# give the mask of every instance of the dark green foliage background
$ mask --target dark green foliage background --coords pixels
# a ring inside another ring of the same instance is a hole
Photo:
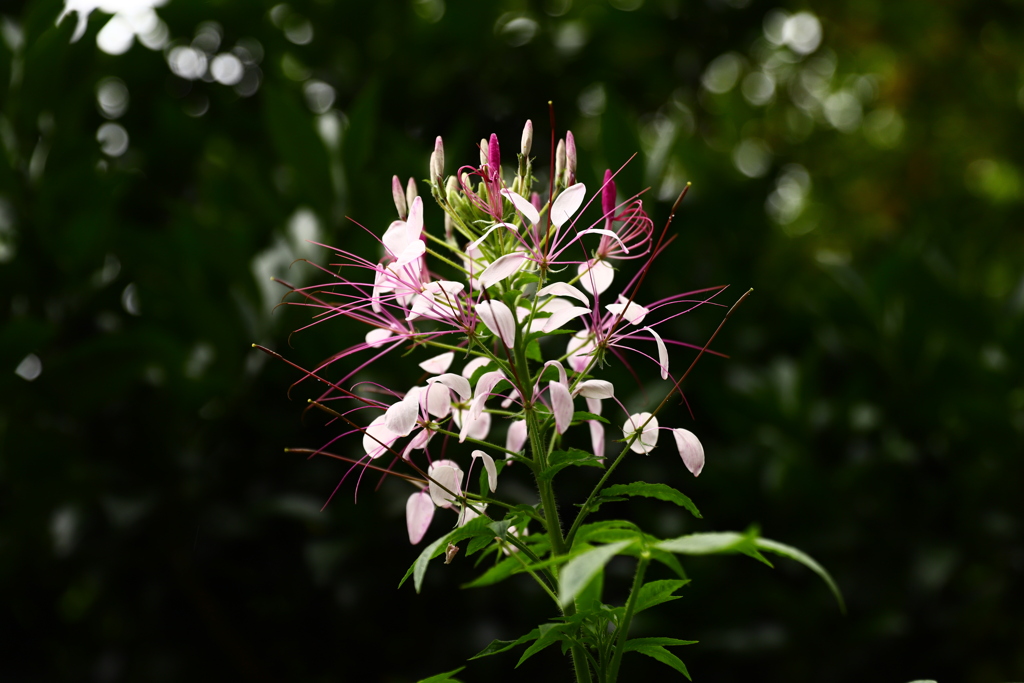
[[[637,634],[701,640],[680,652],[697,681],[1003,681],[1024,679],[1024,549],[1020,491],[1024,478],[1024,110],[1024,7],[1021,3],[833,1],[781,5],[820,16],[825,40],[817,53],[836,57],[831,89],[867,87],[863,111],[898,111],[904,132],[880,147],[859,126],[844,134],[824,122],[793,128],[795,86],[780,87],[773,104],[755,108],[735,89],[718,96],[701,89],[701,75],[716,56],[735,50],[752,70],[764,18],[776,3],[672,0],[564,2],[450,0],[436,22],[436,3],[296,0],[290,10],[313,23],[313,42],[295,46],[270,19],[270,3],[175,0],[157,10],[175,39],[188,43],[201,21],[219,21],[225,49],[244,36],[258,39],[265,50],[260,91],[241,98],[227,86],[172,77],[163,55],[138,45],[119,57],[95,47],[104,14],[95,13],[82,40],[71,44],[74,17],[55,27],[58,0],[0,5],[10,39],[0,42],[2,130],[0,319],[0,680],[26,680],[413,680],[453,668],[493,638],[513,638],[552,614],[524,580],[485,590],[459,591],[475,572],[465,560],[430,570],[423,595],[394,588],[416,553],[404,534],[404,487],[366,478],[355,506],[350,481],[325,511],[319,511],[345,469],[281,452],[285,446],[321,446],[337,432],[301,409],[312,389],[286,390],[298,373],[249,349],[257,341],[311,366],[364,333],[335,320],[288,338],[309,319],[301,308],[271,308],[262,297],[252,259],[286,237],[289,220],[301,206],[315,213],[325,241],[374,257],[374,245],[345,215],[379,234],[392,218],[390,175],[424,177],[434,135],[445,136],[449,170],[476,160],[475,139],[497,131],[510,159],[525,117],[537,125],[536,156],[547,164],[547,100],[553,100],[559,128],[577,131],[584,183],[640,152],[619,178],[625,194],[653,186],[647,206],[660,226],[669,206],[657,193],[671,168],[695,185],[675,223],[680,236],[647,280],[647,297],[731,282],[728,297],[756,288],[714,345],[732,359],[705,358],[687,383],[690,407],[667,410],[662,425],[691,427],[706,445],[707,468],[697,481],[686,473],[670,445],[629,461],[622,478],[669,482],[692,497],[705,516],[695,521],[652,500],[619,509],[662,536],[760,525],[765,536],[798,546],[829,568],[846,594],[850,614],[840,617],[826,589],[807,571],[780,559],[775,572],[741,557],[692,561],[684,598],[638,619]],[[96,84],[107,75],[123,79],[132,100],[120,122],[131,136],[127,154],[106,159],[97,142]],[[471,664],[464,680],[568,680],[570,666],[551,651],[511,674],[511,654]],[[777,177],[794,162],[811,176],[809,203],[796,223],[780,227],[764,211]],[[335,88],[341,145],[325,145],[303,94],[301,70]],[[766,141],[774,153],[767,176],[750,179],[730,159],[736,143],[752,136]],[[663,334],[702,343],[718,323],[719,312],[704,308],[663,328]],[[416,372],[411,358],[376,364],[373,378],[401,389]],[[561,474],[566,508],[596,476],[588,469]],[[652,131],[667,120],[675,126],[665,160],[651,159]],[[624,663],[625,680],[671,672],[635,656]],[[611,563],[607,599],[622,599],[630,566]],[[524,44],[502,25],[521,15],[535,20],[535,35]],[[42,375],[29,383],[13,371],[30,352],[42,359]],[[575,50],[555,47],[570,21],[587,39]],[[509,472],[501,483],[510,496],[528,497],[528,482]],[[639,409],[643,398],[620,367],[623,399]],[[277,274],[288,279],[316,277],[288,257]],[[140,316],[128,313],[121,296],[134,283]],[[121,265],[110,282],[97,276],[112,255]],[[199,118],[186,114],[205,98],[209,109]],[[648,385],[648,408],[664,388]]]

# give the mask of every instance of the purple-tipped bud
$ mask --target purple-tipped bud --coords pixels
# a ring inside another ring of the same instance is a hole
[[[611,222],[616,203],[616,186],[613,178],[613,174],[611,170],[607,169],[604,176],[604,183],[602,193],[602,211],[607,221]]]
[[[573,136],[570,130],[568,131],[565,138],[566,144],[566,169],[569,177],[575,177],[575,172],[577,168],[577,152]]]
[[[556,181],[562,178],[565,169],[566,159],[565,140],[559,140],[556,148],[555,171],[555,175]]]
[[[397,175],[394,175],[392,182],[392,190],[394,202],[400,219],[405,220],[408,215],[408,211],[406,199],[402,187],[402,185]]]
[[[532,192],[530,199],[531,203],[539,213],[542,208],[542,204],[540,196],[537,192]]]
[[[525,124],[521,140],[521,154],[525,157],[529,155],[532,148],[533,134],[533,126],[531,120],[527,120],[526,124]]]
[[[444,151],[442,138],[438,136],[435,141],[435,147],[430,160],[431,182],[440,182],[444,174]]]
[[[414,200],[418,195],[418,189],[414,178],[410,177],[407,184],[405,193],[406,197],[406,201],[409,206],[411,206]]]
[[[499,172],[500,166],[500,153],[498,139],[495,134],[491,134],[488,145],[488,165],[492,172]]]

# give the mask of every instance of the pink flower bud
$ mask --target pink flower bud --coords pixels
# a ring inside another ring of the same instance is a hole
[[[444,152],[442,139],[439,135],[435,141],[435,147],[430,159],[430,167],[431,181],[439,183],[443,182],[444,168]]]
[[[604,177],[604,183],[602,191],[602,211],[607,222],[611,222],[616,203],[616,187],[611,169],[606,169]]]
[[[495,134],[491,134],[488,145],[488,165],[492,173],[500,173],[500,150],[497,136]]]
[[[567,180],[566,185],[572,185],[575,181],[575,172],[577,168],[577,152],[572,132],[568,131],[565,138],[566,148],[566,168]]]
[[[529,155],[532,148],[533,134],[533,127],[531,119],[526,121],[523,132],[521,142],[521,154],[525,157]]]

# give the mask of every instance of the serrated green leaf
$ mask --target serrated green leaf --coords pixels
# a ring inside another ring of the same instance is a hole
[[[550,454],[548,461],[550,465],[536,476],[546,481],[550,481],[558,472],[567,467],[572,465],[581,466],[591,466],[600,468],[604,467],[600,460],[594,454],[578,449],[572,448],[566,451],[555,451]]]
[[[633,540],[626,540],[592,549],[579,555],[568,562],[559,574],[559,604],[564,607],[570,604],[580,592],[590,581],[597,572],[601,571],[611,558],[633,543]]]
[[[653,658],[673,668],[683,674],[687,679],[692,680],[684,664],[678,657],[659,645],[640,645],[632,650]]]
[[[583,525],[578,530],[573,541],[574,546],[578,544],[595,540],[609,530],[627,530],[632,531],[639,535],[643,535],[641,531],[634,523],[624,520],[604,520]]]
[[[675,555],[669,552],[655,548],[650,549],[652,559],[663,564],[673,571],[681,579],[688,580],[686,573],[678,559]]]
[[[539,362],[543,362],[543,356],[541,350],[540,345],[538,340],[531,340],[526,346],[525,352],[527,359]]]
[[[749,545],[753,542],[747,536],[734,532],[710,532],[691,534],[660,542],[654,547],[671,552],[692,555],[721,554],[741,552],[741,547],[745,544]]]
[[[640,496],[652,498],[674,503],[689,510],[696,518],[703,518],[690,498],[672,487],[662,483],[635,482],[630,484],[623,484],[607,487],[601,491],[601,496]]]
[[[647,637],[631,639],[626,642],[624,652],[635,651],[640,647],[652,645],[663,646],[679,646],[695,644],[700,641],[683,640],[665,637]]]
[[[465,669],[467,667],[460,667],[460,668],[446,673],[438,674],[425,679],[421,679],[418,683],[461,683],[456,679],[451,677]]]
[[[538,627],[540,634],[536,641],[525,651],[516,665],[517,668],[528,659],[538,652],[553,644],[564,637],[564,632],[571,627],[567,624],[545,624]]]
[[[572,421],[573,423],[591,420],[595,420],[607,424],[612,424],[605,418],[596,414],[584,411],[577,411],[573,413]]]
[[[482,533],[491,533],[485,527],[491,520],[486,517],[477,517],[472,520],[462,527],[457,528],[445,536],[435,541],[425,548],[417,558],[401,580],[399,584],[399,589],[412,574],[414,578],[415,591],[419,594],[422,584],[423,578],[430,560],[442,554],[447,547],[448,543],[457,543],[464,539],[473,537]]]
[[[505,519],[493,522],[486,526],[493,531],[495,537],[505,541],[507,533],[509,527],[512,526],[512,520],[507,518]]]
[[[494,543],[494,538],[483,534],[471,538],[466,550],[465,555],[467,557],[471,556]]]
[[[518,559],[513,557],[509,557],[504,559],[488,569],[485,573],[468,583],[463,585],[463,588],[469,588],[485,586],[500,582],[513,574],[516,569],[522,566]]]
[[[756,546],[762,550],[772,552],[797,561],[809,568],[824,580],[835,597],[842,613],[846,613],[845,604],[840,590],[828,572],[810,556],[795,548],[769,539],[757,538],[754,542]]]
[[[658,580],[644,584],[640,590],[635,609],[637,613],[654,606],[681,598],[672,594],[690,581],[686,580]]]
[[[515,640],[508,641],[498,640],[494,640],[480,652],[467,659],[472,660],[504,652],[516,646],[534,639],[538,638],[540,634],[539,629],[535,629]]]

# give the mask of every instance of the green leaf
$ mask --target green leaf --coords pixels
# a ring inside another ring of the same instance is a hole
[[[663,564],[673,571],[680,579],[687,580],[687,576],[681,564],[674,554],[655,548],[650,549],[652,559]]]
[[[445,536],[435,541],[425,548],[417,558],[399,583],[399,589],[412,574],[416,592],[419,593],[422,585],[423,578],[430,560],[444,553],[449,543],[457,543],[462,540],[476,536],[482,533],[490,534],[490,530],[486,529],[486,525],[492,520],[486,517],[477,517],[472,520],[462,527],[455,529]]]
[[[637,613],[653,606],[681,598],[672,594],[690,581],[686,580],[658,580],[644,584],[640,590],[635,609]]]
[[[599,415],[584,411],[577,411],[573,413],[572,421],[573,423],[591,420],[595,420],[607,424],[611,424],[607,419]]]
[[[494,640],[480,652],[473,656],[467,659],[471,660],[504,652],[516,646],[537,638],[540,636],[540,630],[535,628],[527,634],[515,640],[508,641],[498,640]]]
[[[691,534],[657,543],[656,548],[676,553],[692,555],[723,554],[742,552],[741,547],[752,543],[749,537],[735,532],[712,532]]]
[[[838,587],[828,572],[810,556],[795,548],[769,539],[757,538],[754,542],[759,549],[775,553],[793,559],[809,568],[824,580],[835,597],[842,613],[846,613],[845,603]]]
[[[516,569],[522,566],[519,560],[513,557],[509,557],[504,559],[488,569],[485,573],[468,583],[463,585],[463,588],[479,587],[496,583],[501,581],[512,575]]]
[[[644,638],[637,638],[628,640],[625,645],[624,652],[635,651],[642,647],[653,645],[662,646],[678,646],[695,644],[700,641],[683,640],[665,637],[648,637]]]
[[[467,667],[460,667],[460,668],[446,673],[438,674],[425,679],[421,679],[418,683],[461,683],[456,679],[451,677],[465,669]]]
[[[543,355],[538,340],[533,340],[526,345],[525,354],[528,359],[540,363],[544,361]]]
[[[516,665],[517,668],[530,657],[565,637],[563,633],[571,627],[567,624],[544,624],[539,627],[540,636],[524,653]]]
[[[553,451],[549,457],[549,466],[537,475],[544,480],[549,481],[561,470],[571,465],[584,466],[591,466],[600,468],[604,467],[600,460],[594,455],[588,452],[578,449],[572,448],[566,451]]]
[[[703,518],[690,498],[672,487],[662,483],[635,482],[630,484],[623,484],[607,487],[601,491],[601,496],[640,496],[653,498],[674,503],[689,510],[696,518]]]
[[[559,602],[562,607],[568,606],[591,580],[597,572],[602,571],[611,558],[633,543],[633,539],[598,547],[583,553],[569,561],[561,571],[559,577]]]
[[[660,645],[638,645],[632,650],[653,658],[673,668],[683,674],[687,679],[692,680],[683,662],[676,656]]]

